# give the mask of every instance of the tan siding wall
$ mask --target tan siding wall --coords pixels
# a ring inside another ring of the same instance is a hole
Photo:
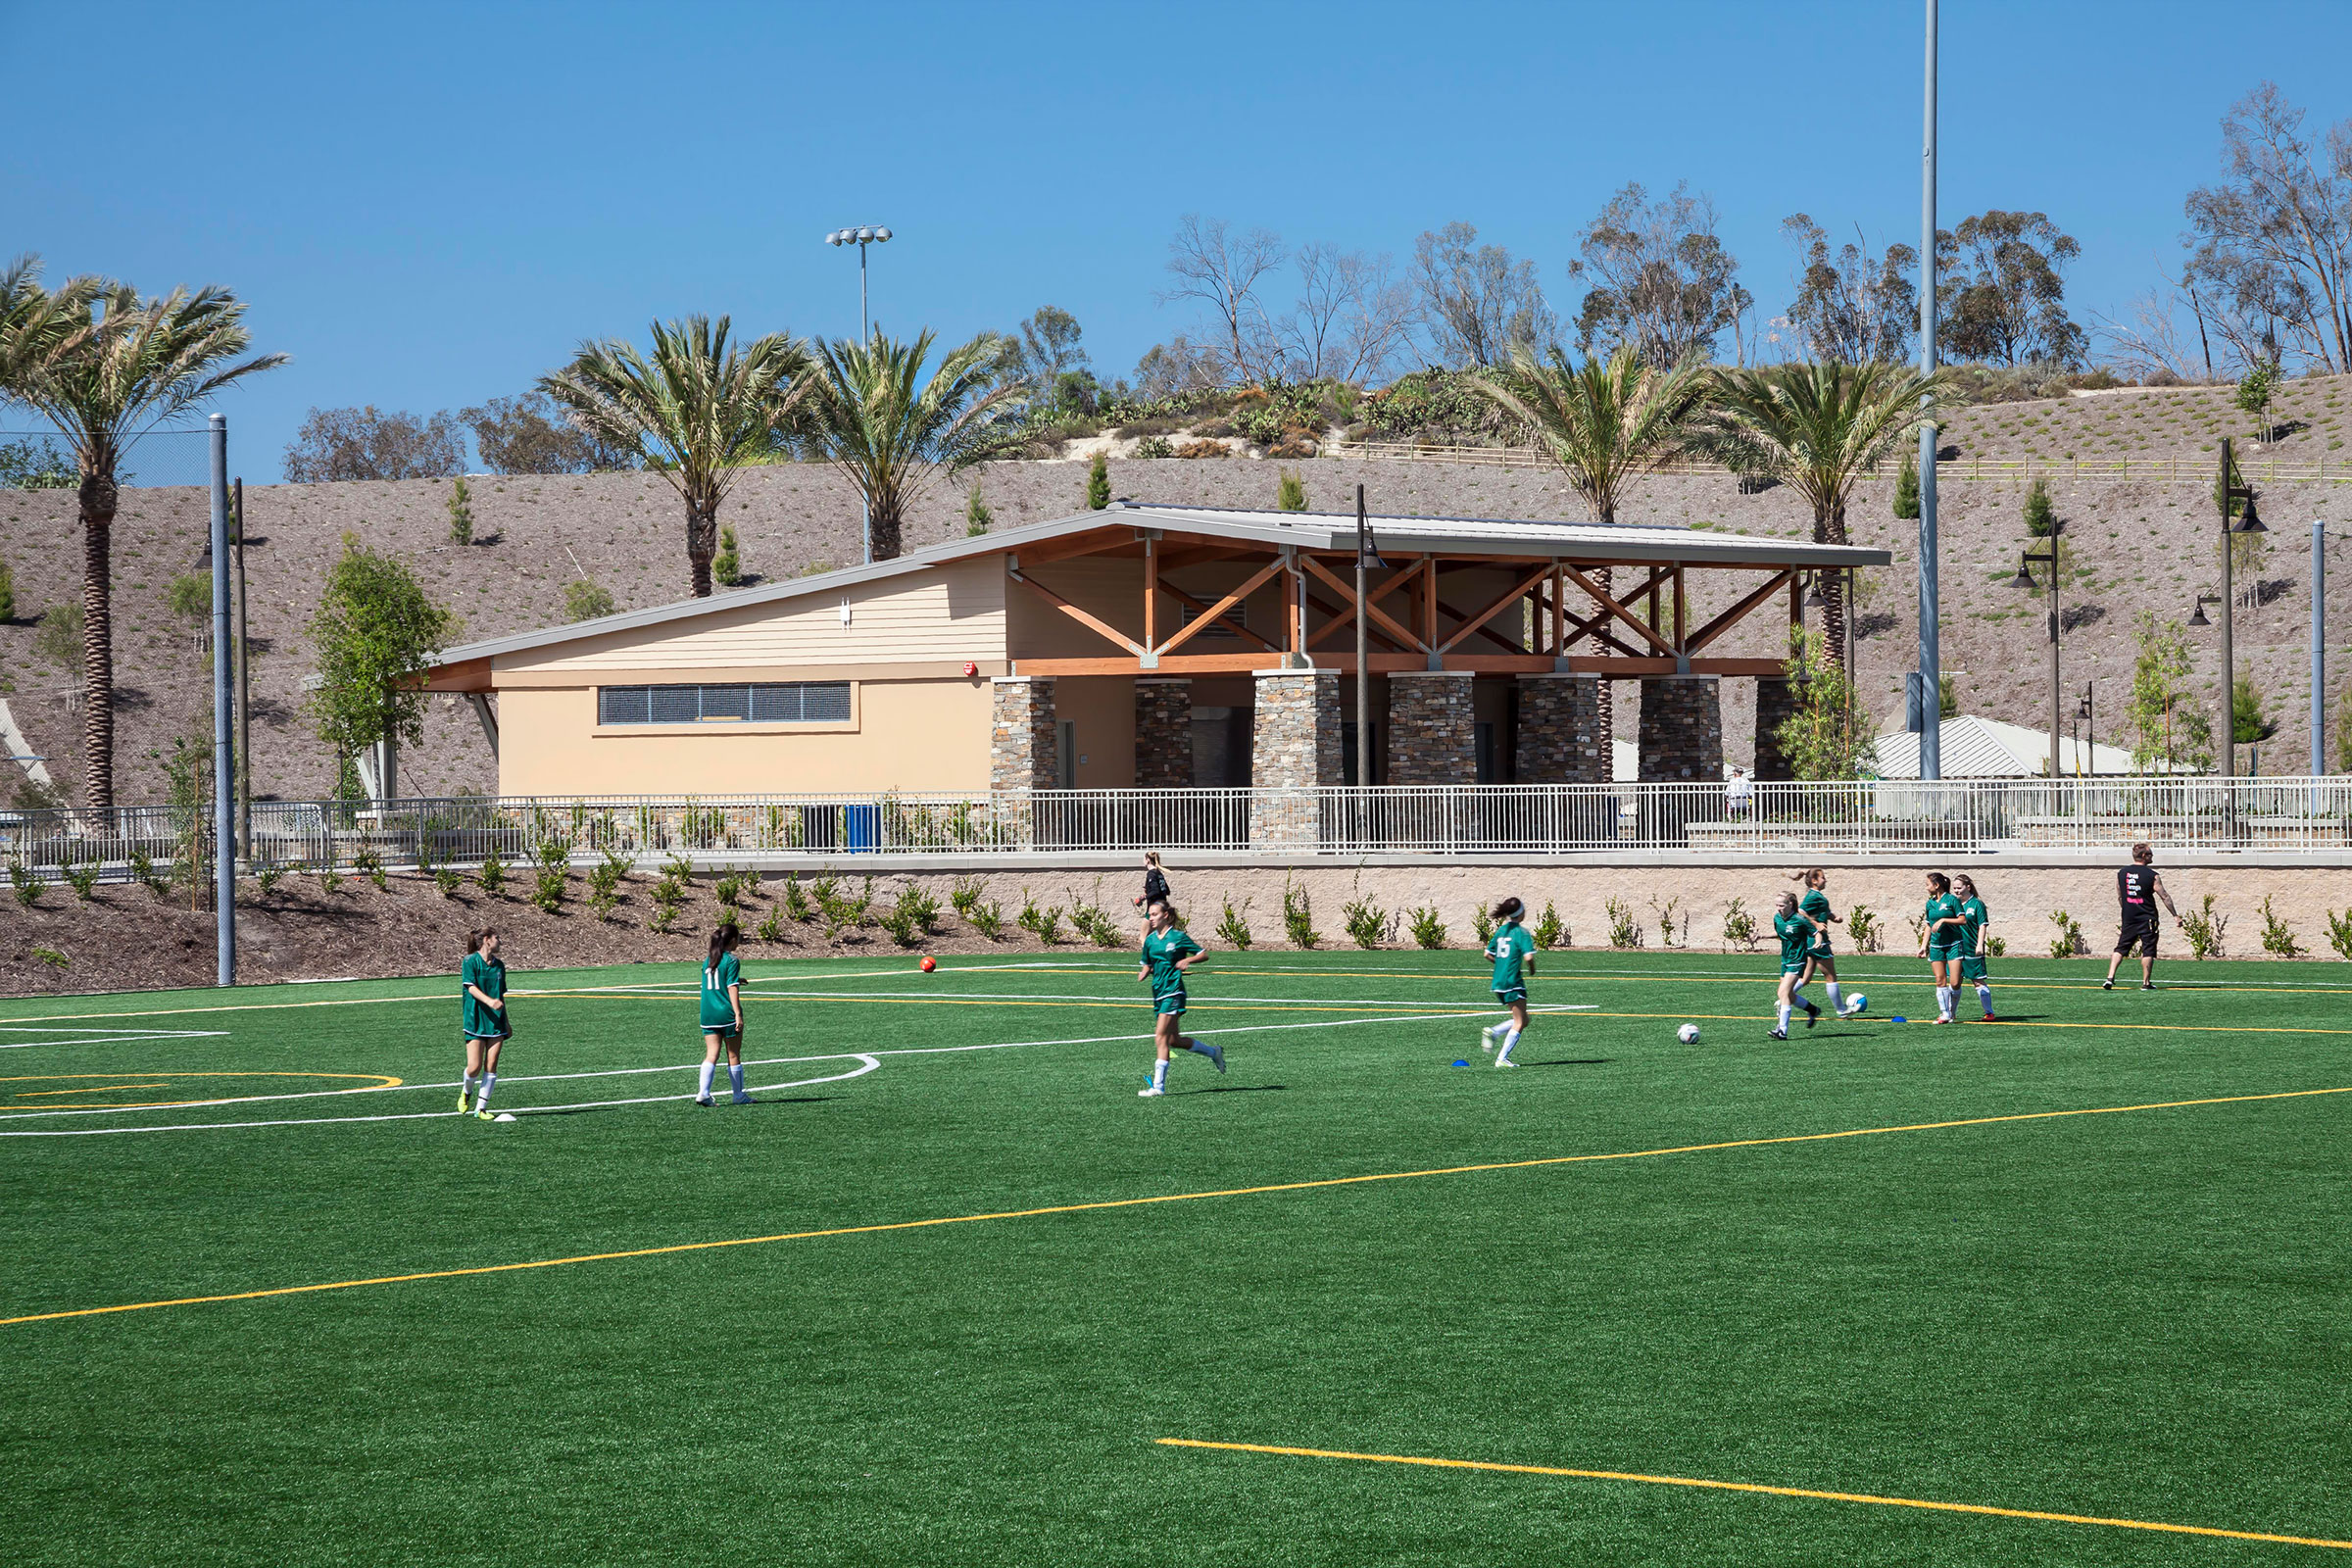
[[[1056,719],[1073,722],[1077,762],[1074,772],[1075,786],[1082,789],[1130,788],[1134,782],[1135,706],[1133,678],[1123,676],[1058,677],[1055,682]]]
[[[989,557],[793,603],[722,610],[673,626],[618,632],[562,649],[507,656],[498,661],[499,672],[530,672],[776,667],[778,678],[791,678],[791,665],[832,665],[902,662],[997,662],[1004,658],[1004,581],[1000,559]],[[843,599],[851,604],[851,624],[840,621]]]
[[[990,686],[981,680],[860,681],[856,688],[857,727],[850,731],[746,732],[727,725],[597,731],[594,687],[507,689],[498,698],[501,728],[500,793],[511,795],[638,794],[710,795],[806,792],[983,791],[989,786]]]

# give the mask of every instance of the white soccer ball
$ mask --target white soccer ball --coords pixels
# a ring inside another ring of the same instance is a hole
[[[1865,994],[1857,993],[1850,999],[1847,1009],[1849,1014],[1860,1014],[1866,1010],[1868,1000]]]
[[[1696,1044],[1700,1037],[1700,1029],[1693,1023],[1685,1023],[1677,1031],[1678,1039],[1685,1045]]]

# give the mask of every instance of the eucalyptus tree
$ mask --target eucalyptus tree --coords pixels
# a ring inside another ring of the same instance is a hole
[[[49,419],[73,452],[78,472],[78,512],[83,543],[84,803],[95,811],[113,809],[115,719],[111,605],[111,530],[120,500],[118,472],[123,455],[146,431],[194,411],[216,393],[240,379],[287,363],[285,354],[247,355],[251,345],[242,303],[226,288],[175,289],[166,296],[142,299],[130,285],[111,280],[76,280],[54,296],[33,299],[27,309],[47,313],[56,339],[49,350],[10,368],[9,395]]]
[[[1473,377],[1471,385],[1530,428],[1597,522],[1612,526],[1631,483],[1686,451],[1708,387],[1706,372],[1694,362],[1661,369],[1645,361],[1633,343],[1625,342],[1604,360],[1590,356],[1576,366],[1556,344],[1542,362],[1523,344],[1514,348],[1509,371]],[[1599,719],[1603,748],[1613,740],[1613,707],[1606,682],[1601,683]],[[1592,574],[1603,591],[1614,592],[1611,570],[1601,566]]]
[[[798,432],[807,446],[844,471],[866,506],[872,559],[885,562],[902,554],[906,508],[930,483],[1012,450],[1021,440],[1017,426],[1007,417],[1028,395],[1025,385],[1001,378],[1004,339],[986,332],[948,352],[925,373],[935,339],[927,329],[908,342],[890,339],[877,329],[866,341],[842,340],[820,344]]]
[[[693,316],[651,325],[651,355],[619,340],[584,341],[569,366],[542,377],[537,385],[580,429],[603,444],[630,453],[646,467],[661,472],[684,501],[692,596],[700,598],[712,593],[711,564],[718,548],[718,510],[740,467],[768,460],[794,413],[813,386],[807,347],[787,333],[772,333],[745,342],[730,340],[730,318]]]
[[[1816,543],[1847,544],[1846,507],[1863,474],[1905,444],[1924,416],[1931,419],[1945,383],[1942,374],[1924,375],[1904,366],[1876,361],[1855,364],[1827,361],[1741,368],[1719,368],[1711,373],[1707,408],[1699,422],[1696,445],[1740,472],[1775,478],[1802,497],[1813,511],[1812,536]],[[1837,573],[1824,573],[1819,585],[1824,605],[1824,630],[1832,660],[1845,668],[1847,630],[1843,584]]]

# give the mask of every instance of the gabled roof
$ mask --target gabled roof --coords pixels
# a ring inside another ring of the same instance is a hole
[[[1120,499],[1106,510],[1026,524],[918,549],[893,560],[466,644],[441,652],[434,663],[443,666],[816,595],[987,555],[1001,554],[1106,527],[1133,527],[1310,551],[1352,551],[1356,542],[1354,514],[1291,513],[1157,505]],[[1374,514],[1367,519],[1379,548],[1403,554],[1490,555],[1512,558],[1558,556],[1624,562],[1681,562],[1718,565],[1860,567],[1886,564],[1891,557],[1884,550],[1650,524],[1615,524]]]
[[[1940,772],[1944,778],[2038,777],[2045,775],[2050,749],[2048,732],[1975,715],[1958,715],[1939,721]],[[2134,767],[2131,752],[2106,745],[2084,745],[2063,734],[2059,739],[2059,759],[2063,774],[2072,777],[2078,769],[2106,776],[2149,771]],[[1902,779],[1920,777],[1919,735],[1897,730],[1878,736],[1873,747],[1880,777]]]

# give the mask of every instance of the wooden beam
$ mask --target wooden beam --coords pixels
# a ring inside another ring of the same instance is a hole
[[[1474,615],[1464,617],[1451,638],[1440,647],[1440,653],[1449,652],[1473,634],[1482,631],[1492,618],[1507,606],[1515,604],[1537,585],[1551,576],[1552,567],[1546,563]],[[1492,636],[1516,652],[1522,651],[1517,643],[1490,632]],[[1448,608],[1447,612],[1459,614]]]
[[[1309,642],[1310,653],[1315,643],[1345,628],[1353,618],[1352,607],[1345,609],[1328,603],[1310,593],[1305,596],[1308,606],[1332,618],[1312,633]],[[1384,651],[1394,650],[1396,645],[1385,630],[1375,628],[1370,634],[1380,640]]]
[[[1007,551],[1008,557],[1014,557],[1025,567],[1095,555],[1136,543],[1133,527],[1096,529],[1032,546],[1015,547]]]
[[[1781,571],[1727,610],[1699,628],[1685,644],[1686,651],[1693,655],[1718,639],[1769,599],[1786,584],[1793,583],[1793,569]]]
[[[1278,653],[1181,655],[1165,658],[1155,669],[1146,670],[1136,657],[1025,659],[1017,662],[1018,672],[1026,675],[1113,676],[1235,673],[1283,667],[1283,656]],[[1576,658],[1569,662],[1572,672],[1618,678],[1637,678],[1677,673],[1678,661],[1664,657],[1639,658]],[[1551,656],[1523,654],[1454,655],[1447,667],[1485,674],[1547,673],[1556,667]],[[1772,676],[1786,672],[1783,662],[1775,659],[1692,659],[1690,672],[1730,677]],[[1374,671],[1412,671],[1426,668],[1426,655],[1406,652],[1374,654],[1369,662]],[[1355,669],[1352,653],[1317,658],[1314,668],[1351,673]]]
[[[1143,542],[1144,553],[1143,642],[1147,648],[1155,647],[1156,606],[1159,590],[1158,576],[1159,570],[1153,536],[1147,532]]]
[[[1008,567],[1008,576],[1073,619],[1106,639],[1129,650],[1140,659],[1146,650],[1125,635],[1044,585],[1026,576],[1019,569]]]
[[[1159,590],[1197,612],[1206,612],[1209,608],[1208,602],[1199,599],[1162,579]],[[1228,628],[1269,651],[1280,652],[1275,643],[1250,627],[1245,623]]]
[[[1577,567],[1568,566],[1563,568],[1567,576],[1594,600],[1607,612],[1631,628],[1652,647],[1662,654],[1672,655],[1674,651],[1670,645]],[[1654,588],[1655,577],[1653,573],[1652,584]]]
[[[1368,592],[1362,609],[1373,622],[1385,628],[1404,648],[1417,649],[1425,654],[1431,650],[1408,628],[1399,624],[1379,607],[1378,602],[1385,592]],[[1311,556],[1302,560],[1308,570],[1320,578],[1346,601],[1353,601],[1353,586],[1341,580]],[[1425,557],[1420,564],[1386,585],[1392,589],[1429,564]]]
[[[1155,652],[1164,656],[1172,652],[1209,625],[1227,611],[1244,600],[1284,566],[1277,561],[1260,569],[1208,610],[1179,629],[1163,643],[1156,646]]]

